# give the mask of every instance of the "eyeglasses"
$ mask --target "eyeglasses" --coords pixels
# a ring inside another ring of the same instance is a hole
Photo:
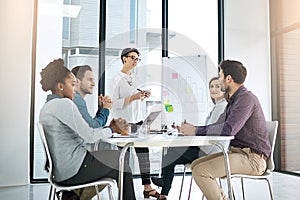
[[[125,57],[129,57],[134,61],[140,62],[142,60],[138,57],[132,56],[127,56]]]

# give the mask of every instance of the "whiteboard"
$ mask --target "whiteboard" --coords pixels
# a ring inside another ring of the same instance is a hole
[[[163,110],[162,117],[163,123],[168,124],[174,123],[179,124],[185,120],[190,123],[195,124],[204,124],[208,111],[208,94],[207,71],[207,63],[205,55],[198,55],[194,56],[170,57],[163,58],[162,88],[162,98]]]

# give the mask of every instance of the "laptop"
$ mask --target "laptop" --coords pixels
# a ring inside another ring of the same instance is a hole
[[[131,129],[130,133],[126,135],[122,135],[117,133],[114,133],[112,136],[112,138],[134,137],[138,137],[137,133],[140,133],[138,132],[143,130],[141,129],[145,129],[152,124],[159,115],[162,112],[160,111],[154,111],[156,112],[151,112],[145,119],[143,122],[143,123],[140,124],[140,122],[136,124],[130,124],[131,128]],[[150,131],[150,135],[152,133],[156,133],[158,132],[154,132]]]
[[[155,112],[151,112],[145,119],[142,124],[138,125],[140,124],[131,124],[131,133],[135,133],[139,132],[139,130],[146,128],[152,124],[159,115],[162,112],[160,111],[153,111]]]

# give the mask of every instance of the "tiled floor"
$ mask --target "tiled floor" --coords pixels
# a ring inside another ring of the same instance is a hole
[[[22,186],[0,188],[0,200],[44,200],[48,199],[49,184],[30,184],[32,185]],[[274,172],[271,179],[274,197],[275,200],[296,200],[300,199],[298,194],[300,187],[300,177],[293,176]],[[251,200],[266,200],[270,199],[267,188],[267,184],[263,180],[258,182],[246,182],[246,199]],[[178,199],[181,181],[181,176],[176,176],[173,183],[173,186],[170,192],[169,197],[170,200]],[[134,179],[135,188],[137,199],[141,200],[144,199],[142,195],[142,187],[140,179]],[[202,196],[201,192],[195,184],[193,184],[192,192],[191,197],[192,200],[200,200]],[[188,188],[190,179],[188,176],[184,185],[184,189],[183,200],[187,199]],[[236,198],[237,200],[242,199],[239,190],[239,182],[234,180]],[[108,199],[107,192],[103,191],[101,194],[102,199],[104,200]],[[117,190],[115,186],[114,191],[117,195]]]

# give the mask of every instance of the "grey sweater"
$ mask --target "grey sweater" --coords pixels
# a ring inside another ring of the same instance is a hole
[[[77,173],[83,161],[88,150],[85,144],[97,142],[100,138],[105,141],[107,137],[111,137],[112,133],[110,128],[95,128],[97,129],[90,128],[79,112],[77,107],[72,100],[65,98],[51,98],[43,107],[40,112],[39,121],[43,125],[45,133],[53,163],[53,172],[52,177],[54,181],[60,182],[72,177]]]

